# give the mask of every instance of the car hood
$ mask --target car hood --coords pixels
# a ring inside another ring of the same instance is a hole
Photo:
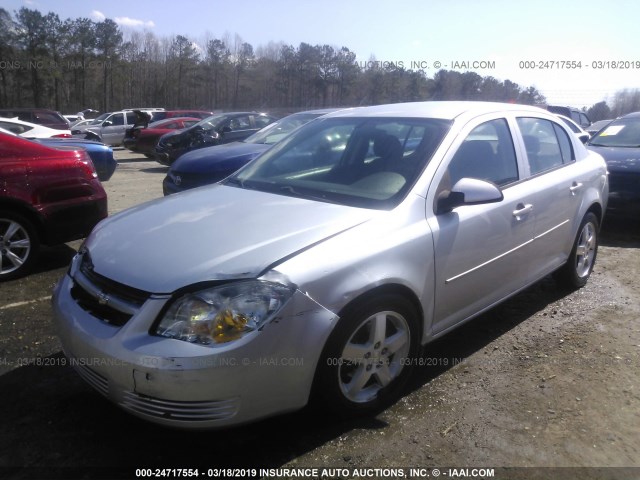
[[[257,144],[238,142],[231,143],[194,150],[183,155],[177,159],[171,168],[171,172],[190,173],[213,173],[217,171],[228,162],[235,163],[239,161],[249,161],[256,157],[261,153],[268,149],[271,145],[263,144]]]
[[[169,293],[186,286],[203,281],[236,278],[255,278],[284,259],[366,221],[376,215],[377,211],[320,202],[220,185],[214,185],[159,199],[122,212],[101,222],[94,230],[85,244],[91,256],[95,272],[108,278],[141,290],[156,293]]]
[[[605,159],[609,171],[615,173],[640,173],[640,148],[610,147],[602,147],[589,145],[588,149],[601,155]]]
[[[186,134],[189,132],[193,131],[195,125],[192,125],[192,126],[182,129],[171,130],[164,134],[161,137],[163,141],[171,140]]]

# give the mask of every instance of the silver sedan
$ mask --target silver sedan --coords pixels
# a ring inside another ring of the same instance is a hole
[[[331,410],[351,415],[372,413],[398,399],[425,345],[554,271],[558,281],[577,289],[586,283],[594,265],[608,189],[606,164],[598,154],[588,151],[559,118],[535,107],[496,103],[428,102],[347,109],[313,120],[224,181],[138,206],[105,220],[94,229],[55,290],[53,304],[57,326],[66,356],[86,381],[123,409],[153,422],[187,428],[210,428],[239,424],[303,407],[312,397]]]

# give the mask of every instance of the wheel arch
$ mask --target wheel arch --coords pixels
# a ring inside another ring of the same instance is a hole
[[[422,344],[423,332],[425,327],[424,322],[425,318],[422,305],[414,291],[404,285],[395,283],[381,285],[365,292],[350,300],[347,304],[342,307],[338,313],[339,318],[349,314],[352,310],[365,303],[382,295],[398,295],[408,300],[414,309],[417,316],[419,331],[417,332]]]
[[[35,228],[39,243],[45,243],[46,241],[45,226],[40,215],[38,213],[31,205],[20,201],[8,198],[0,198],[0,211],[5,210],[21,215],[31,222]]]
[[[408,307],[412,308],[416,316],[417,330],[417,350],[413,355],[420,355],[422,347],[422,332],[424,328],[424,318],[423,311],[418,297],[411,289],[401,284],[392,283],[377,286],[355,297],[342,307],[338,313],[339,320],[335,324],[324,345],[320,357],[321,361],[316,366],[311,384],[309,402],[314,408],[327,409],[326,398],[321,390],[323,383],[323,378],[326,379],[327,368],[322,361],[336,345],[332,343],[332,339],[337,331],[340,322],[347,319],[352,312],[356,312],[370,301],[378,301],[385,295],[397,296],[406,302]],[[335,406],[328,409],[339,415],[359,415],[354,411],[350,410],[343,412],[336,410]],[[386,405],[384,398],[381,404],[374,406],[372,410],[377,411]],[[406,380],[406,376],[399,387],[399,391],[403,390]]]
[[[599,225],[598,225],[600,230],[601,229],[603,221],[604,212],[601,204],[597,202],[594,202],[594,203],[590,205],[583,216],[583,217],[589,213],[594,213],[598,220]]]

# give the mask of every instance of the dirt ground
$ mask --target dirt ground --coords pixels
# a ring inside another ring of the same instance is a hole
[[[80,242],[45,250],[36,273],[0,286],[0,478],[136,478],[135,468],[360,468],[424,467],[433,468],[566,467],[634,467],[626,469],[560,470],[533,468],[497,473],[493,478],[640,478],[640,220],[609,217],[604,224],[596,267],[587,286],[575,292],[560,291],[550,277],[428,347],[407,396],[373,419],[348,421],[335,419],[308,409],[232,430],[193,433],[162,428],[131,417],[92,391],[65,363],[52,325],[49,301],[52,287],[61,276]],[[112,213],[145,200],[161,196],[161,182],[167,168],[119,150],[120,166],[111,180],[105,183]]]

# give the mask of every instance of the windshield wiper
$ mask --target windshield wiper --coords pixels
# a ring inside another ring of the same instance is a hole
[[[224,182],[225,185],[234,185],[238,186],[242,188],[246,188],[245,187],[244,181],[237,177],[228,177]]]
[[[589,146],[605,147],[614,148],[640,148],[640,145],[606,145],[595,143],[588,143]]]
[[[306,191],[302,192],[298,190],[294,187],[290,185],[283,185],[278,187],[278,190],[286,194],[289,194],[296,197],[306,199],[324,202],[335,203],[340,203],[329,199],[326,194],[313,194]]]

